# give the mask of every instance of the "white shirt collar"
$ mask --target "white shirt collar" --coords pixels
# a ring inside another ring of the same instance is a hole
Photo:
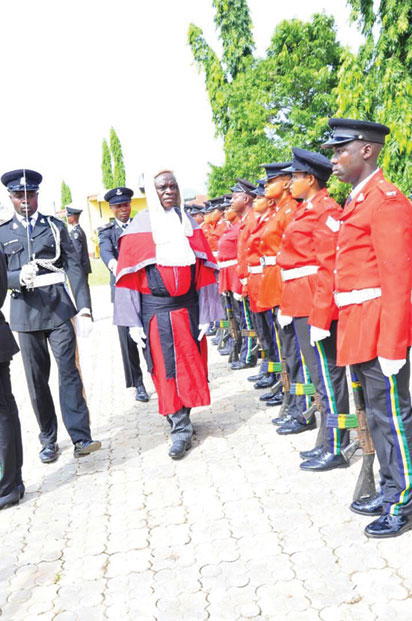
[[[128,226],[130,224],[131,220],[130,218],[126,223],[122,222],[116,218],[115,217],[115,221],[118,226],[123,230],[124,225]]]
[[[21,215],[16,212],[15,211],[15,215],[19,222],[26,226],[27,221],[26,217]],[[34,226],[39,216],[37,209],[31,217],[30,215],[30,221],[31,219],[32,226]]]
[[[372,173],[353,188],[352,189],[350,193],[351,200],[353,200],[360,192],[369,181],[380,169],[376,168]]]

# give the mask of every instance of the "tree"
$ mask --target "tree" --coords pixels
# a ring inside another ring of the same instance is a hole
[[[410,194],[412,186],[412,42],[412,1],[382,0],[377,3],[372,0],[348,0],[352,8],[352,17],[357,22],[366,39],[357,55],[346,52],[339,75],[340,79],[336,92],[338,104],[338,115],[377,121],[388,125],[391,131],[381,155],[381,163],[385,174],[405,192]]]
[[[125,167],[124,165],[122,149],[120,141],[113,127],[112,127],[110,131],[110,147],[113,165],[113,181],[114,187],[121,186],[125,186],[126,180]]]
[[[64,180],[63,180],[61,184],[61,208],[62,210],[66,208],[66,206],[71,204],[72,202],[72,197],[70,187],[66,184]]]
[[[102,171],[102,180],[104,188],[108,190],[114,188],[113,176],[112,163],[110,150],[106,139],[103,139],[102,146],[102,163],[101,167]]]
[[[317,150],[327,131],[327,119],[335,113],[336,100],[331,91],[337,86],[342,49],[337,42],[333,18],[323,15],[314,15],[311,21],[306,23],[296,19],[282,22],[276,28],[265,57],[261,59],[253,57],[254,46],[247,0],[213,0],[216,11],[216,22],[223,49],[221,61],[204,39],[201,29],[191,24],[189,30],[189,42],[196,63],[205,74],[207,90],[217,134],[224,138],[225,164],[221,167],[212,165],[209,177],[209,192],[212,196],[228,191],[235,178],[244,176],[254,180],[262,175],[261,163],[270,161],[290,159],[292,145]]]

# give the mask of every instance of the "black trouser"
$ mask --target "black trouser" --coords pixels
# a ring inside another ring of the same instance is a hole
[[[310,341],[310,327],[307,321],[307,317],[294,318],[293,322],[301,349],[313,383],[320,398],[322,404],[324,420],[324,433],[323,444],[325,449],[334,454],[341,454],[341,448],[347,445],[349,441],[349,429],[339,429],[337,415],[349,416],[349,396],[346,375],[346,368],[336,366],[336,341],[337,321],[332,322],[330,329],[331,335],[311,346]]]
[[[23,458],[21,430],[17,406],[12,392],[10,378],[9,362],[1,362],[0,365],[0,497],[10,494],[22,481],[21,471]]]
[[[118,332],[122,358],[125,378],[126,386],[127,388],[140,386],[143,382],[138,349],[137,345],[130,336],[129,327],[118,326]]]
[[[285,360],[290,384],[304,384],[310,382],[307,369],[304,366],[298,340],[292,323],[281,328],[275,315],[275,319],[279,334],[281,344],[282,356]],[[288,410],[288,414],[299,420],[304,420],[302,414],[310,405],[310,401],[309,397],[302,395],[292,395]]]
[[[266,364],[267,368],[267,362],[280,362],[281,359],[275,331],[274,317],[272,309],[261,312],[252,312],[252,318],[260,345],[267,355]]]
[[[39,439],[43,446],[56,442],[57,438],[57,418],[49,386],[50,364],[49,343],[58,367],[59,399],[63,421],[73,443],[90,440],[89,411],[83,393],[83,386],[76,363],[76,337],[71,321],[67,320],[59,326],[49,330],[30,332],[18,332],[19,342],[31,401],[40,429]]]
[[[256,337],[242,337],[242,345],[241,349],[240,360],[248,364],[256,362]],[[242,312],[242,318],[241,329],[252,330],[254,329],[252,321],[250,308],[248,299],[243,297],[243,301],[241,306]]]
[[[353,369],[363,388],[368,426],[375,446],[376,454],[379,460],[381,485],[384,497],[384,511],[393,514],[412,514],[412,424],[411,401],[409,386],[410,374],[410,366],[409,359],[397,374],[389,378],[383,375],[378,359],[376,358],[370,361],[353,365]]]

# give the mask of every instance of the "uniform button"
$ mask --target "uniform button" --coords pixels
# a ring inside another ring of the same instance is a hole
[[[337,270],[335,268],[333,271],[334,274],[337,274]]]
[[[337,245],[336,250],[339,250],[340,248],[340,246],[338,246]]]

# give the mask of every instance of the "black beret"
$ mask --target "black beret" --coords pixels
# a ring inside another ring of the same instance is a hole
[[[320,153],[308,151],[303,149],[294,147],[292,150],[294,157],[291,166],[284,170],[287,172],[306,172],[313,175],[323,181],[327,181],[332,173],[332,165],[329,159]]]
[[[108,202],[111,205],[122,204],[120,203],[130,202],[131,199],[134,193],[131,189],[124,187],[118,187],[108,191],[104,196],[104,200]]]
[[[282,162],[274,163],[262,164],[262,167],[265,168],[266,173],[267,177],[267,181],[268,181],[282,175],[287,174],[292,174],[289,172],[285,172],[285,168],[286,169],[291,166],[291,161],[287,162]]]
[[[33,191],[38,190],[40,184],[42,180],[42,175],[35,171],[27,169],[17,169],[3,174],[0,181],[5,185],[10,192],[15,191]]]
[[[322,148],[327,148],[351,142],[355,140],[360,140],[384,144],[386,135],[390,133],[390,128],[382,124],[368,121],[363,121],[351,119],[335,118],[330,118],[329,125],[333,131],[332,136],[322,146]]]

